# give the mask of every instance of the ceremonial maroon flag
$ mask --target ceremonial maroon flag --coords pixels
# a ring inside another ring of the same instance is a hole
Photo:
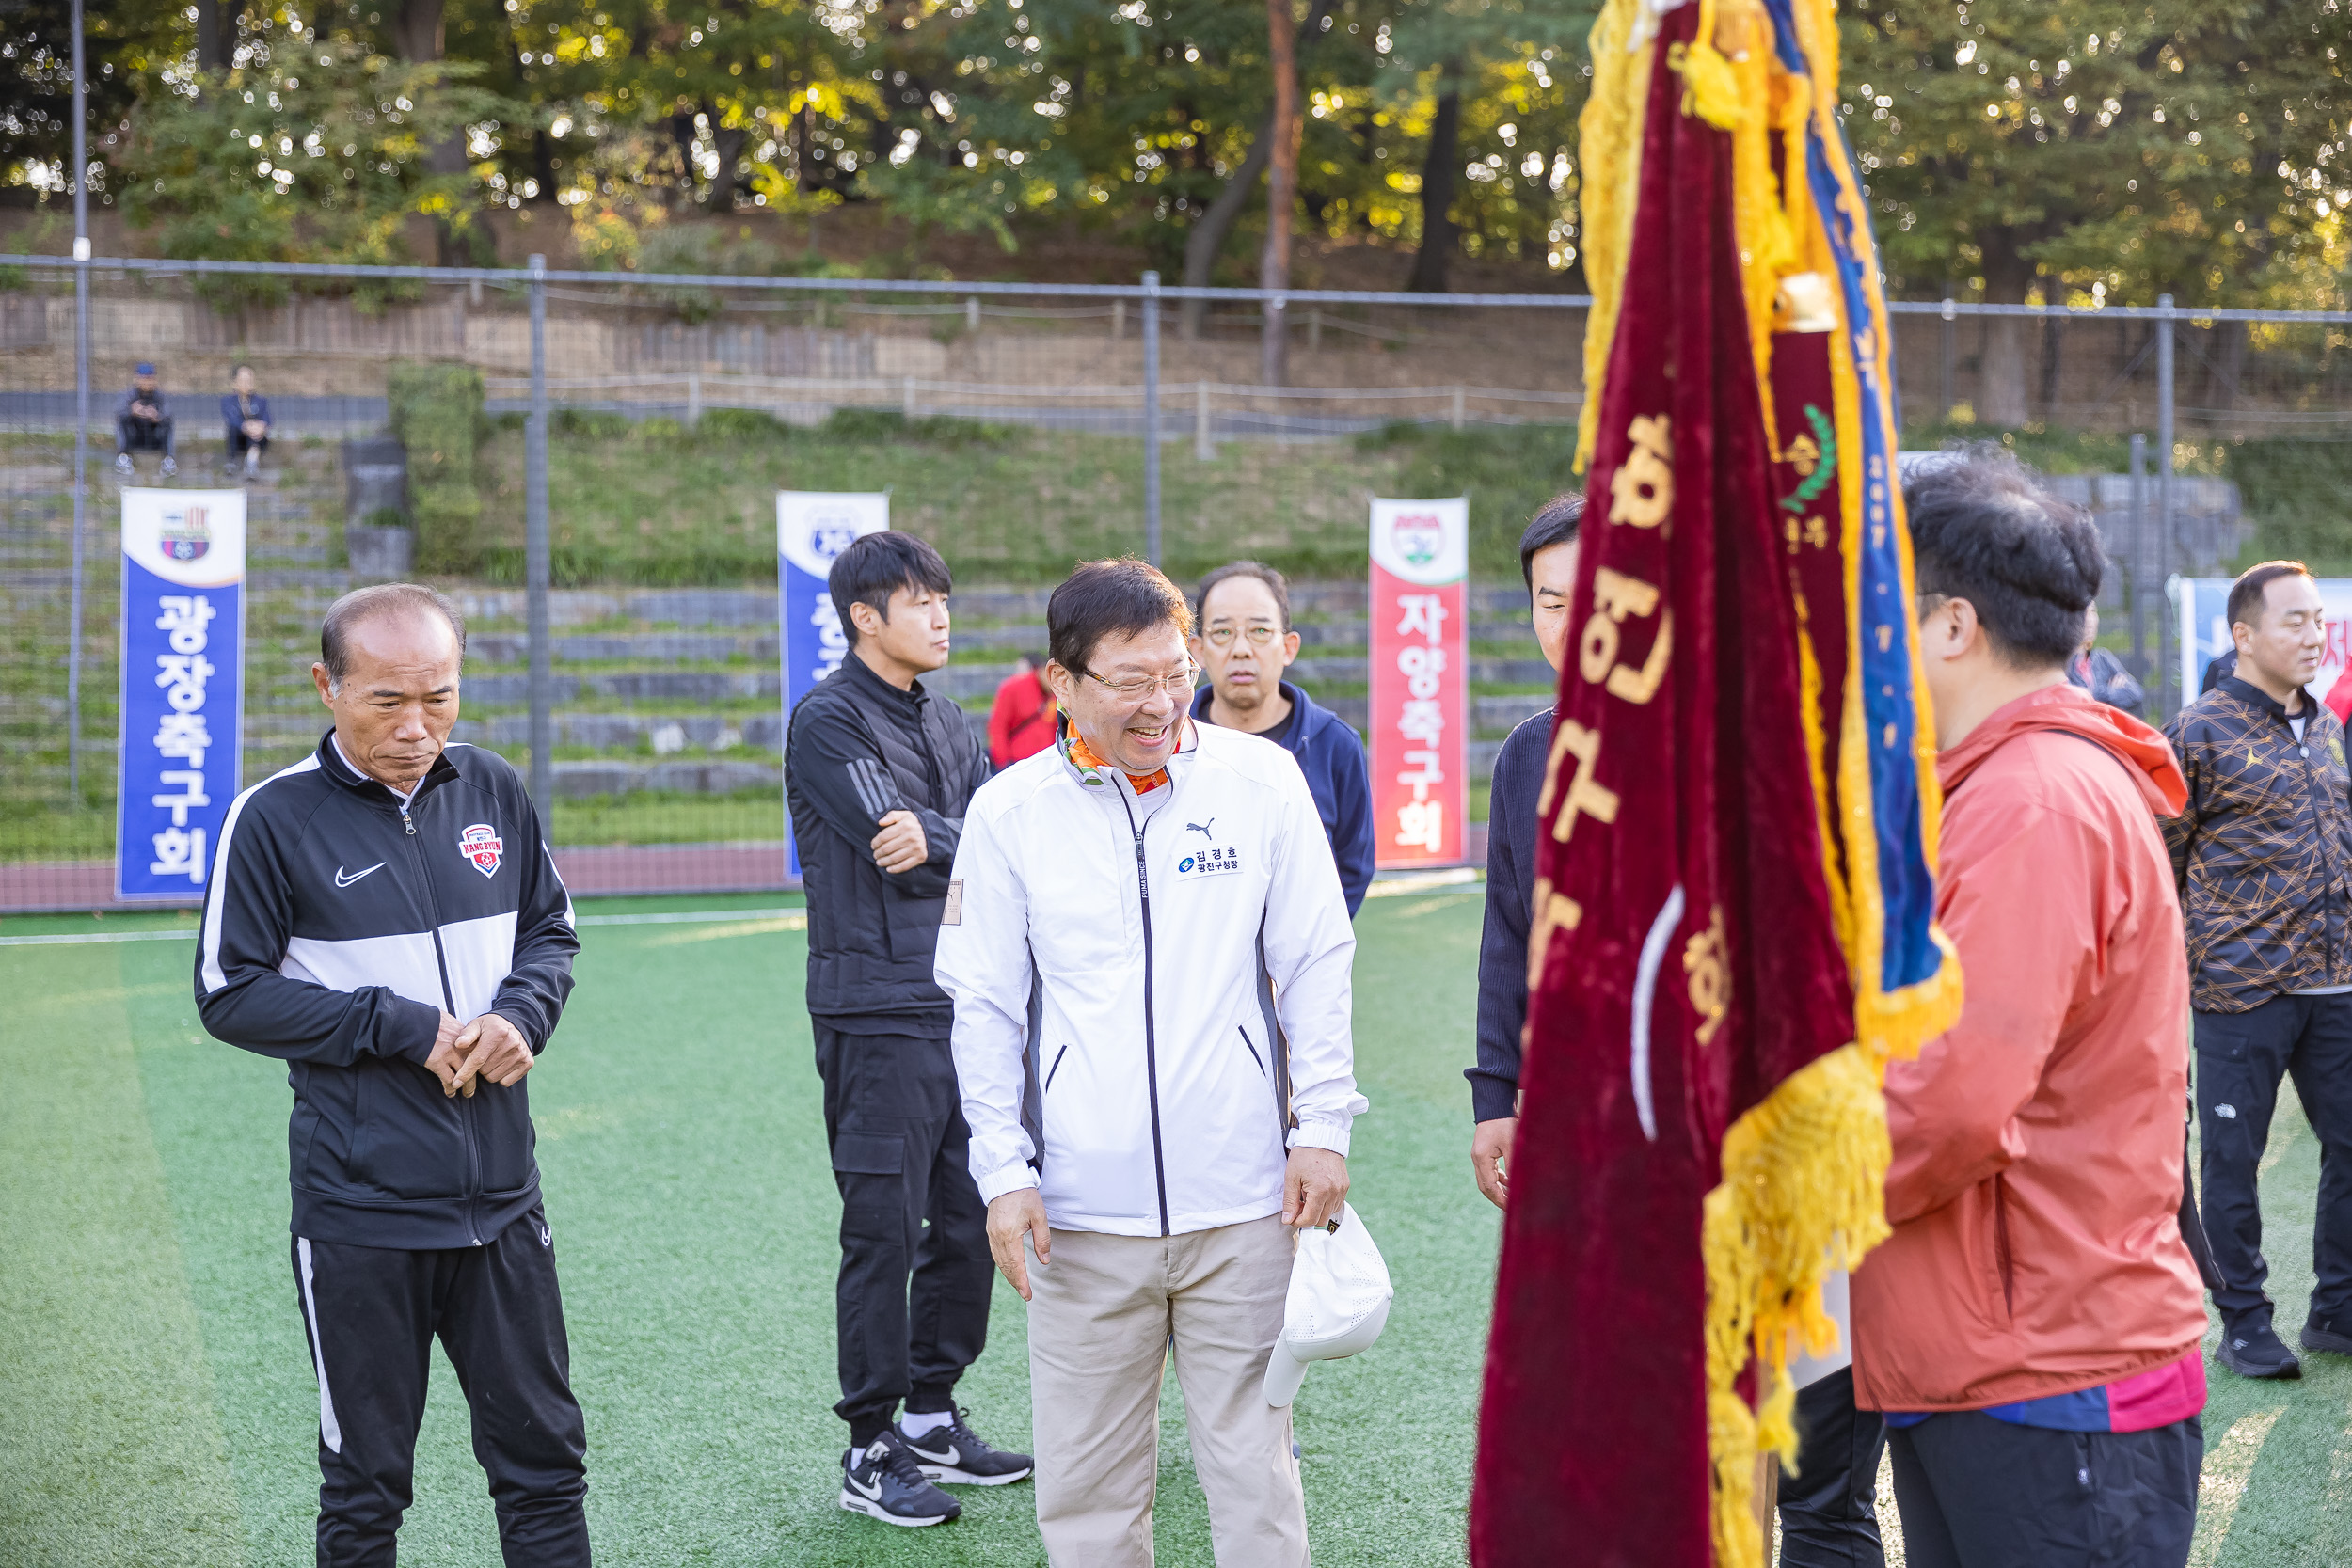
[[[1527,1048],[1475,1476],[1470,1546],[1478,1568],[1544,1563],[1740,1568],[1761,1560],[1753,1498],[1758,1450],[1791,1448],[1783,1365],[1792,1338],[1826,1349],[1819,1280],[1884,1236],[1883,1061],[1949,1018],[1958,984],[1930,927],[1934,800],[1914,668],[1908,560],[1896,489],[1881,300],[1845,289],[1869,257],[1858,199],[1810,176],[1851,173],[1822,148],[1835,70],[1834,22],[1823,0],[1788,6],[1611,0],[1593,39],[1595,87],[1583,127],[1584,236],[1597,301],[1588,346],[1589,501],[1541,816]]]

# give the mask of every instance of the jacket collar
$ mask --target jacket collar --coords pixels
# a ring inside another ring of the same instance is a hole
[[[2316,702],[2308,688],[2298,689],[2303,705],[2299,712],[2290,714],[2283,705],[2254,685],[2233,673],[2219,678],[2215,689],[2255,705],[2283,724],[2293,718],[2312,718]]]
[[[382,784],[359,772],[344,760],[331,727],[323,736],[315,750],[321,771],[342,786],[373,804],[396,811],[403,805],[400,798]],[[439,785],[459,777],[445,750],[432,764],[408,800],[412,805]]]
[[[1279,689],[1294,705],[1284,743],[1291,752],[1298,754],[1313,724],[1312,715],[1320,710],[1303,689],[1284,679],[1278,683]],[[1197,692],[1190,711],[1194,720],[1199,724],[1213,724],[1208,715],[1214,697],[1214,686],[1204,684]]]
[[[2058,683],[2028,692],[1993,712],[1955,746],[1937,754],[1938,783],[1949,796],[2002,747],[2025,732],[2058,729],[2099,746],[2122,763],[2150,808],[2157,816],[2178,816],[2186,800],[2186,784],[2164,735],[2141,721],[2095,700],[2072,684]]]
[[[845,656],[834,678],[846,675],[851,683],[869,695],[882,701],[894,702],[913,712],[919,712],[928,699],[928,693],[919,678],[914,681],[910,689],[900,689],[880,676],[852,650]]]

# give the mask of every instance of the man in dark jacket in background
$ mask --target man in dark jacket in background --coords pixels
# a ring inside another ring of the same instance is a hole
[[[2236,663],[2166,728],[2190,788],[2186,810],[2163,823],[2185,917],[2192,986],[2202,1212],[2215,1263],[2226,1284],[2213,1294],[2224,1325],[2217,1358],[2243,1377],[2299,1377],[2300,1361],[2273,1330],[2257,1183],[2280,1080],[2291,1072],[2322,1148],[2321,1180],[2313,1242],[2316,1280],[2299,1343],[2304,1349],[2352,1355],[2352,823],[2343,723],[2307,689],[2324,657],[2328,633],[2318,590],[2300,562],[2268,562],[2241,574],[2226,601]]]
[[[586,1568],[583,1417],[568,1386],[568,1347],[524,1080],[552,1034],[571,987],[576,941],[569,904],[523,782],[496,753],[446,741],[457,718],[463,624],[446,600],[426,587],[391,583],[351,592],[326,611],[314,680],[336,722],[311,755],[239,795],[224,819],[195,963],[197,1006],[215,1037],[286,1062],[293,1089],[293,1266],[319,1391],[319,1565],[389,1565],[411,1493],[414,1449],[437,1334],[471,1408],[475,1452],[487,1473],[507,1568]]]
[[[1508,1156],[1516,1129],[1518,1086],[1528,1003],[1528,951],[1540,797],[1552,730],[1553,708],[1549,705],[1515,727],[1499,752],[1491,774],[1485,923],[1481,945],[1476,1028],[1477,1065],[1465,1072],[1471,1085],[1474,1120],[1472,1166],[1480,1189],[1499,1209],[1506,1203]],[[1568,603],[1575,579],[1583,497],[1571,494],[1557,497],[1540,509],[1524,532],[1518,552],[1532,604],[1533,622],[1543,656],[1556,674],[1562,667],[1568,632]]]
[[[955,1384],[984,1347],[993,1272],[983,1205],[967,1164],[968,1139],[950,1048],[951,1005],[931,975],[939,926],[960,918],[960,887],[948,879],[968,801],[991,770],[965,714],[952,702],[927,694],[918,678],[948,662],[950,574],[935,549],[914,534],[884,531],[856,539],[833,563],[828,587],[850,650],[840,668],[794,706],[787,730],[787,771],[790,811],[803,863],[810,920],[807,990],[833,1165],[843,1201],[837,1310],[840,1416],[850,1427],[839,1506],[894,1525],[925,1526],[958,1517],[961,1506],[933,1482],[1004,1484],[1029,1475],[1029,1457],[997,1451],[971,1432],[952,1401]]]
[[[1351,919],[1358,911],[1372,879],[1375,855],[1368,768],[1362,740],[1353,729],[1280,675],[1297,657],[1301,639],[1291,624],[1287,581],[1276,568],[1242,560],[1211,571],[1200,584],[1190,652],[1210,678],[1194,698],[1194,720],[1253,734],[1289,749],[1305,775],[1332,850]]]

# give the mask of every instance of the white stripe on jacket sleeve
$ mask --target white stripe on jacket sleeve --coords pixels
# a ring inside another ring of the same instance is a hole
[[[202,927],[201,976],[208,995],[224,988],[228,981],[219,958],[228,867],[233,836],[245,809],[256,794],[272,784],[298,773],[316,770],[319,766],[316,752],[242,793],[235,798],[222,823],[207,892]]]

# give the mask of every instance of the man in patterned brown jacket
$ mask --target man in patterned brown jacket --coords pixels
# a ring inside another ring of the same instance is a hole
[[[2326,640],[2319,592],[2301,562],[2278,561],[2252,567],[2237,579],[2227,601],[2237,665],[2166,727],[2190,787],[2186,810],[2162,822],[2185,909],[2191,973],[2203,1219],[2224,1286],[2214,1294],[2225,1326],[2217,1358],[2245,1377],[2299,1377],[2300,1362],[2273,1331],[2256,1182],[2280,1084],[2290,1072],[2322,1145],[2322,1174],[2313,1243],[2316,1282],[2299,1343],[2306,1350],[2352,1354],[2352,818],[2344,725],[2305,687],[2317,673]]]

